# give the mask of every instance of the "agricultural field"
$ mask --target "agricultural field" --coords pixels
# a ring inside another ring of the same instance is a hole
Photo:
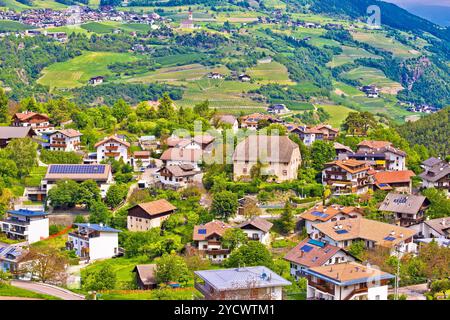
[[[52,88],[72,88],[86,85],[88,80],[92,77],[97,76],[103,76],[107,77],[112,75],[111,71],[108,70],[107,66],[113,63],[120,62],[129,62],[139,59],[132,54],[126,53],[98,52],[84,52],[83,54],[66,62],[56,63],[44,69],[41,78],[38,79],[38,83]]]
[[[188,81],[192,81],[199,80],[203,78],[210,72],[218,72],[224,74],[230,73],[226,67],[210,68],[204,66],[200,64],[189,64],[189,65],[169,67],[156,70],[144,75],[140,75],[126,80],[127,82],[142,83],[162,82],[166,82],[172,84],[180,84]]]
[[[315,107],[322,108],[331,115],[330,120],[326,121],[334,127],[335,127],[339,128],[346,118],[347,116],[350,112],[354,112],[355,111],[351,109],[344,106],[338,105],[324,105],[320,104],[322,105],[315,105]]]
[[[286,85],[291,85],[296,83],[289,79],[289,74],[287,68],[283,65],[277,62],[271,62],[269,63],[260,63],[256,66],[252,68],[247,70],[246,73],[250,75],[257,83],[261,84],[276,83]]]
[[[409,58],[418,56],[420,53],[412,48],[405,45],[401,43],[394,39],[388,37],[384,34],[380,32],[366,32],[358,31],[356,32],[351,32],[354,39],[361,42],[367,43],[374,47],[385,50],[391,52],[396,56],[402,58]]]
[[[24,24],[23,24],[19,22],[6,20],[0,20],[0,31],[5,32],[23,31],[33,29],[35,27]]]
[[[332,68],[337,67],[343,65],[347,63],[350,63],[360,58],[377,58],[377,56],[361,48],[345,46],[341,47],[343,51],[340,55],[334,56],[332,61],[327,64],[327,66]]]
[[[103,23],[93,22],[89,22],[91,23],[88,23],[81,25],[81,28],[86,30],[89,32],[102,34],[100,33],[111,33],[117,28],[114,26],[109,24]]]
[[[73,33],[79,33],[89,35],[92,33],[78,25],[66,25],[68,26],[64,26],[51,28],[45,29],[49,32],[64,32],[69,35]]]
[[[248,113],[265,111],[265,105],[262,104],[253,100],[248,96],[247,92],[254,89],[258,89],[259,85],[250,83],[243,83],[235,81],[213,80],[207,78],[187,84],[182,100],[176,102],[177,105],[185,107],[191,107],[198,103],[208,99],[211,107],[229,113],[238,114],[242,112]]]
[[[399,91],[403,89],[400,83],[391,80],[387,78],[382,71],[374,68],[364,67],[358,67],[347,72],[343,74],[344,77],[351,80],[355,80],[359,81],[363,85],[369,85],[374,84],[380,87],[382,93],[395,94]]]
[[[334,93],[335,93],[338,95],[343,95],[352,97],[359,96],[364,96],[365,94],[361,91],[354,87],[344,83],[340,82],[334,82],[333,85],[335,89]]]
[[[62,4],[52,0],[33,0],[33,8],[48,8],[56,10],[60,10],[68,7],[67,6],[67,5]],[[6,8],[12,9],[18,11],[22,11],[28,9],[32,8],[31,7],[14,0],[2,0],[2,3],[4,3]],[[0,8],[2,8],[1,5]]]

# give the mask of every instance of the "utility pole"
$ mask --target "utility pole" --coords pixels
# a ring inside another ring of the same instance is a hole
[[[397,255],[397,268],[395,280],[395,286],[394,295],[394,299],[397,300],[399,299],[399,283],[400,265],[400,252],[398,246],[395,246],[395,248]]]

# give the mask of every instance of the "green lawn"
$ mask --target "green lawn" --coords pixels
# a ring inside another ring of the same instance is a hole
[[[81,27],[89,32],[97,33],[101,34],[102,33],[112,33],[116,28],[117,27],[108,24],[96,22],[91,22],[89,23],[88,23],[81,25]]]
[[[350,112],[354,112],[355,111],[351,109],[344,106],[336,105],[316,105],[316,107],[320,107],[322,108],[330,114],[331,118],[329,120],[325,121],[330,124],[334,127],[335,127],[339,128],[342,123],[343,123],[347,116]]]
[[[360,31],[351,33],[354,39],[358,41],[367,43],[377,48],[385,50],[393,53],[396,57],[406,58],[417,57],[421,53],[416,51],[412,48],[405,45],[392,38],[387,37],[383,32],[377,31],[370,31],[366,32]]]
[[[40,167],[35,167],[31,170],[30,174],[26,177],[25,178],[25,186],[31,187],[35,187],[40,186],[41,181],[44,177],[47,171],[47,167],[42,167],[38,166]]]
[[[157,300],[159,296],[159,290],[154,290],[114,290],[102,292],[100,294],[98,297],[99,300]],[[162,295],[160,299],[163,300],[169,299],[176,300],[193,300],[194,297],[199,297],[201,296],[197,290],[191,286],[187,288],[173,289],[167,289],[163,290],[170,295],[168,296]]]
[[[90,78],[96,76],[105,76],[107,81],[108,78],[113,76],[107,67],[110,64],[117,62],[127,62],[137,60],[138,58],[132,54],[128,53],[100,52],[84,52],[83,54],[65,62],[55,63],[46,68],[42,72],[42,76],[38,79],[38,83],[53,88],[72,88],[86,85]]]
[[[48,8],[56,10],[61,10],[67,8],[67,5],[62,4],[52,0],[33,0],[32,3],[33,3],[32,7],[26,5],[14,0],[1,0],[1,3],[4,3],[6,8],[13,9],[17,11],[21,11],[32,8]],[[0,4],[0,8],[2,7]]]
[[[0,20],[0,31],[4,32],[17,31],[22,31],[32,29],[36,28],[35,27],[17,22],[16,21],[4,20]]]
[[[343,74],[344,77],[351,80],[355,80],[359,81],[363,85],[370,85],[374,84],[380,88],[382,93],[388,93],[395,94],[403,88],[400,83],[388,79],[382,71],[378,69],[367,67],[358,67],[347,72]]]
[[[28,298],[46,300],[60,300],[59,298],[48,295],[36,293],[31,291],[20,288],[15,287],[5,283],[0,282],[0,297],[2,296],[11,297],[15,297]]]

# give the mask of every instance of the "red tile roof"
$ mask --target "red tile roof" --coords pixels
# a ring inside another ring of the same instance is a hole
[[[403,171],[392,171],[376,172],[374,175],[375,182],[379,184],[401,183],[403,183],[410,182],[412,177],[415,176],[414,172],[410,170],[405,170]]]

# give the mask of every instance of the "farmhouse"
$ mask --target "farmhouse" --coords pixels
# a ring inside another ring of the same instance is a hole
[[[245,179],[250,178],[250,172],[253,166],[258,164],[262,164],[261,170],[261,174],[269,177],[274,181],[280,182],[285,181],[292,180],[297,178],[297,170],[301,163],[301,154],[298,146],[286,136],[275,136],[253,135],[248,137],[239,143],[236,148],[233,155],[233,168],[234,180]]]
[[[341,248],[316,240],[306,238],[288,252],[283,258],[289,262],[290,262],[290,274],[296,279],[303,277],[306,275],[304,271],[310,268],[355,261],[357,259]]]
[[[199,253],[203,255],[209,259],[213,262],[221,262],[229,256],[231,250],[223,248],[221,243],[223,235],[227,229],[231,228],[231,226],[221,221],[217,220],[213,220],[205,224],[195,226],[193,233],[193,241],[196,248],[198,249]]]
[[[285,114],[290,112],[290,110],[285,106],[287,105],[281,104],[275,104],[273,105],[272,105],[267,108],[267,112],[273,114]]]
[[[173,148],[169,148],[163,152],[160,158],[166,166],[179,165],[191,165],[196,171],[200,171],[199,165],[202,161],[203,155],[203,151],[200,149],[195,149]]]
[[[425,218],[424,214],[428,207],[430,203],[426,197],[422,196],[413,195],[409,195],[394,193],[389,193],[385,198],[379,208],[380,211],[386,211],[391,213],[394,215],[395,223],[405,227],[422,222]]]
[[[450,217],[445,217],[443,218],[438,218],[429,220],[425,220],[417,224],[411,226],[410,228],[418,232],[418,237],[423,238],[430,238],[434,239],[435,238],[450,239]]]
[[[165,199],[162,199],[153,201],[136,205],[128,209],[127,226],[128,231],[147,231],[155,227],[161,227],[162,223],[173,213],[178,209]]]
[[[49,149],[53,151],[64,151],[68,152],[73,151],[79,151],[81,148],[81,142],[80,137],[83,135],[79,131],[72,129],[65,129],[61,130],[58,130],[48,135],[49,139]]]
[[[195,288],[204,295],[205,300],[282,300],[282,287],[291,285],[291,283],[266,267],[262,266],[257,266],[253,267],[243,267],[232,269],[210,270],[194,271]]]
[[[82,164],[52,164],[48,166],[46,174],[41,182],[41,190],[45,191],[48,195],[49,190],[55,186],[58,181],[68,180],[72,180],[80,183],[87,180],[94,180],[100,188],[102,197],[106,197],[106,193],[113,181],[113,177],[111,167],[110,165]]]
[[[251,77],[249,75],[245,74],[242,74],[238,76],[239,81],[244,82],[249,82],[251,81]]]
[[[267,115],[259,113],[254,113],[249,115],[241,117],[241,126],[242,128],[246,128],[250,130],[255,130],[259,129],[259,123],[262,121],[266,121],[270,123],[280,123],[281,121],[269,115]]]
[[[20,240],[26,241],[30,244],[46,238],[49,236],[49,226],[48,213],[41,211],[33,211],[21,209],[19,210],[13,210],[7,211],[7,218],[0,220],[1,231],[4,232],[9,239]]]
[[[326,164],[325,163],[325,168],[322,172],[322,181],[324,185],[328,185],[331,189],[333,195],[352,194],[364,194],[369,190],[369,186],[372,184],[372,180],[368,173],[371,168],[364,162],[356,160],[337,160]]]
[[[102,76],[97,76],[90,78],[88,82],[91,85],[98,85],[103,83],[105,78]]]
[[[78,229],[79,230],[69,233],[67,242],[65,247],[69,250],[74,250],[78,257],[89,260],[106,259],[111,258],[118,255],[119,251],[118,238],[118,233],[122,231],[101,224],[81,223],[77,223]]]
[[[12,122],[12,126],[17,127],[29,127],[33,128],[35,132],[39,132],[48,130],[52,130],[54,128],[50,124],[48,116],[44,114],[40,114],[35,112],[30,111],[26,111],[22,113],[17,113],[13,115]]]
[[[232,115],[218,115],[220,116],[216,116],[213,120],[214,120],[218,123],[219,127],[221,125],[226,125],[230,126],[233,132],[235,133],[238,131],[239,127],[239,123],[236,117]]]
[[[28,137],[32,138],[32,137],[36,136],[35,130],[30,127],[0,127],[0,148],[5,148],[12,139],[23,138]]]
[[[238,226],[247,235],[250,240],[258,241],[265,245],[270,245],[270,232],[269,232],[273,225],[274,224],[262,218],[258,217],[255,217],[247,221],[246,221]]]
[[[122,159],[127,164],[130,160],[129,155],[130,143],[122,139],[117,136],[110,136],[101,141],[97,142],[94,147],[96,148],[97,152],[97,163],[101,163],[104,159],[112,158],[116,160]]]
[[[341,221],[321,223],[313,225],[313,230],[311,238],[345,249],[349,247],[354,241],[362,241],[367,249],[371,249],[377,246],[389,249],[392,255],[397,248],[400,253],[416,253],[417,245],[413,243],[413,237],[416,233],[415,231],[399,226],[363,218],[354,218]]]
[[[331,265],[315,267],[305,270],[308,282],[307,293],[307,299],[334,300],[387,300],[388,292],[388,287],[389,281],[395,277],[390,274],[369,266],[360,264],[355,262],[348,262]]]

